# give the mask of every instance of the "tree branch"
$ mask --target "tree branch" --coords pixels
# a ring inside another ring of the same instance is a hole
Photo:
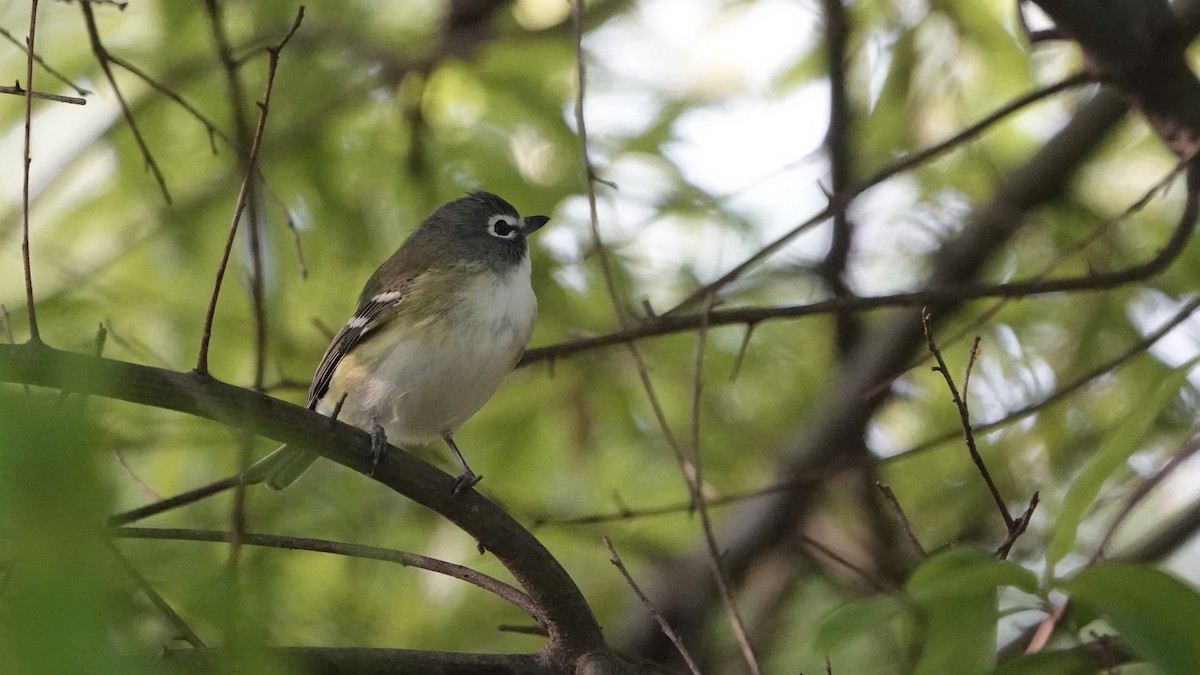
[[[20,345],[0,345],[0,381],[22,383],[111,398],[202,417],[319,454],[365,475],[372,470],[370,434],[298,406],[193,373],[183,373],[66,352],[33,342]],[[534,618],[546,628],[551,639],[540,654],[551,663],[573,663],[586,655],[611,653],[587,603],[564,569],[532,535],[495,504],[474,490],[451,498],[454,478],[399,448],[390,447],[371,478],[442,515],[477,540],[482,548],[492,552],[522,586],[540,611]]]

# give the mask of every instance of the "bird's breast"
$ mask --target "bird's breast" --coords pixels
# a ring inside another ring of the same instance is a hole
[[[456,429],[483,406],[515,364],[531,336],[538,306],[530,284],[530,264],[528,258],[508,272],[480,271],[455,291],[455,300],[384,346],[374,356],[370,375],[364,379],[360,390],[345,402],[361,425],[381,424],[393,440],[401,442],[427,442]]]

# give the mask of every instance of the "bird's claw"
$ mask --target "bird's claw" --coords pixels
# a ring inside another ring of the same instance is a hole
[[[371,430],[371,441],[370,457],[371,465],[367,475],[372,478],[382,462],[387,445],[387,440],[385,430],[379,425],[374,425]]]
[[[458,476],[451,492],[452,497],[458,496],[471,488],[482,480],[483,476],[475,474],[468,469]]]

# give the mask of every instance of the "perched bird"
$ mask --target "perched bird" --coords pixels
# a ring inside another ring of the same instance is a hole
[[[449,445],[462,469],[454,490],[456,494],[479,482],[453,440],[453,433],[491,397],[522,354],[533,330],[537,306],[532,287],[527,236],[549,222],[546,216],[521,217],[511,204],[492,193],[477,191],[443,205],[422,222],[393,255],[374,272],[361,291],[356,311],[334,338],[316,370],[305,405],[329,416],[341,402],[338,419],[372,432],[377,463],[387,440],[398,445],[423,444],[442,438]],[[248,468],[243,475],[247,482],[264,482],[273,489],[282,489],[296,480],[318,456],[309,450],[283,446]]]

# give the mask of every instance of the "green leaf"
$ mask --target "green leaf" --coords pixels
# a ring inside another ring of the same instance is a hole
[[[1200,671],[1200,598],[1195,589],[1166,573],[1151,567],[1126,563],[1105,563],[1082,571],[1065,585],[1065,589],[1075,601],[1103,615],[1119,633],[1134,652],[1169,675],[1193,675]]]
[[[1178,394],[1189,372],[1200,359],[1193,359],[1176,368],[1168,378],[1159,382],[1143,396],[1139,398],[1126,416],[1114,425],[1099,448],[1085,464],[1083,469],[1065,497],[1048,549],[1046,573],[1051,576],[1058,562],[1074,548],[1078,527],[1091,508],[1102,486],[1142,444],[1153,422]]]
[[[854,639],[858,638],[876,629],[883,623],[892,619],[904,611],[904,607],[900,600],[894,597],[884,595],[846,604],[839,607],[827,615],[819,625],[814,643],[817,652],[827,655]]]
[[[997,560],[983,550],[972,547],[953,548],[930,558],[913,574],[906,586],[911,595],[919,601],[930,602],[972,594],[982,590],[990,591],[1005,586],[1013,586],[1029,593],[1036,593],[1038,589],[1036,575],[1013,562]]]
[[[1000,587],[1011,586],[1030,592],[1036,591],[1036,576],[1012,562],[996,560],[980,549],[964,547],[950,550],[929,559],[913,575],[905,587],[920,607],[924,626],[924,640],[914,672],[931,674],[952,672],[963,674],[988,672],[993,665],[996,643],[996,626],[998,615],[996,591]]]

